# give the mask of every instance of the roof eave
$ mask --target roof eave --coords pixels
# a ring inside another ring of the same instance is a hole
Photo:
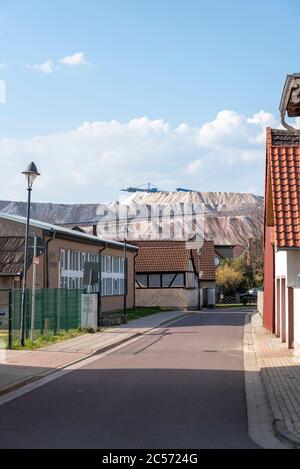
[[[275,246],[275,250],[276,252],[283,251],[299,251],[300,249],[300,245],[299,247],[295,246],[282,247],[281,245],[281,247]]]
[[[67,233],[58,230],[58,232],[54,229],[50,230],[43,230],[43,234],[46,236],[51,237],[55,234],[55,238],[65,239],[72,241],[83,242],[87,244],[120,249],[123,249],[123,246],[121,244],[117,244],[113,242],[104,240],[96,237],[92,238],[93,237],[87,238],[80,236],[80,232],[74,230],[74,234],[72,233]],[[126,250],[135,252],[140,249],[136,246],[126,244]]]

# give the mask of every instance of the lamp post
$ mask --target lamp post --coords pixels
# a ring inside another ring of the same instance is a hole
[[[25,340],[25,301],[27,276],[28,262],[28,246],[29,230],[30,212],[31,194],[33,183],[36,177],[40,175],[34,162],[31,162],[26,169],[22,172],[25,176],[27,183],[28,198],[27,203],[27,211],[26,230],[25,237],[24,260],[24,266],[22,284],[21,310],[20,327],[20,338],[21,346],[24,346]]]

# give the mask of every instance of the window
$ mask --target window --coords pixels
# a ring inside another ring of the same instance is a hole
[[[114,279],[110,278],[106,278],[106,294],[108,295],[112,295],[113,291],[112,284],[112,280]]]
[[[124,259],[116,256],[101,256],[101,263],[102,273],[101,272],[102,279],[102,283],[101,290],[103,296],[118,295],[124,295]]]
[[[162,287],[165,288],[169,288],[171,283],[175,277],[176,274],[162,274]]]
[[[83,271],[84,269],[85,258],[85,254],[84,253],[80,253],[80,270]]]
[[[67,277],[61,277],[61,282],[60,287],[63,288],[67,288]]]
[[[147,278],[148,278],[147,274],[137,274],[136,277],[136,281],[138,285],[137,286],[141,288],[147,288]]]
[[[80,252],[80,251],[62,249],[60,252],[60,287],[73,289],[87,287],[83,284],[84,270],[84,266],[86,262],[91,262],[98,263],[100,259],[97,253]],[[116,256],[101,256],[101,277],[102,275],[101,291],[103,296],[116,295],[124,295],[124,259]],[[93,285],[91,291],[98,292],[98,283]]]
[[[61,269],[64,269],[64,250],[61,250],[60,253],[60,265]]]
[[[136,288],[185,288],[185,273],[164,273],[162,274],[150,273],[148,274],[136,274],[135,284],[136,282]],[[195,278],[194,273],[191,273],[191,280],[192,282],[190,288],[194,288],[195,283],[194,282]],[[189,275],[190,273],[186,274]]]
[[[161,286],[161,278],[160,274],[149,274],[149,288],[160,288]]]
[[[125,293],[124,289],[125,283],[124,278],[120,278],[120,295],[124,295]]]
[[[171,285],[171,288],[183,288],[184,286],[184,274],[182,273],[178,273],[173,281]]]
[[[119,281],[121,280],[117,279],[113,279],[113,291],[114,295],[118,295],[119,293]]]
[[[113,272],[116,273],[120,273],[120,262],[118,257],[114,257],[113,260]]]
[[[66,250],[64,252],[64,269],[67,270],[68,270],[69,266],[69,261],[68,263],[69,257],[69,252],[70,251]]]

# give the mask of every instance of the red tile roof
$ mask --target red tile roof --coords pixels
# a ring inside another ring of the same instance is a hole
[[[197,250],[190,249],[184,241],[140,241],[130,243],[139,246],[139,251],[136,262],[136,272],[140,273],[155,272],[186,272],[190,270],[189,265],[189,261],[192,256],[196,272],[203,272],[202,280],[215,280],[214,251],[214,245],[213,241],[205,241],[199,255]]]
[[[140,247],[136,261],[136,271],[140,273],[153,272],[184,272],[189,271],[189,260],[191,256],[189,249],[186,249],[185,242],[161,241],[141,241],[133,243]]]
[[[209,240],[205,240],[203,246],[201,250],[200,255],[198,255],[197,251],[193,250],[192,252],[195,265],[197,272],[203,272],[201,279],[207,281],[211,280],[214,281],[215,279],[215,273],[216,269],[214,261],[215,255],[214,242]]]
[[[277,247],[293,247],[300,248],[300,145],[292,144],[291,135],[283,136],[281,135],[282,141],[287,141],[289,145],[279,144],[274,146],[274,132],[267,128],[267,156],[266,179],[266,191],[265,212],[266,222],[268,226],[274,226],[275,238],[275,243]],[[290,134],[289,132],[279,131],[282,133]]]
[[[214,240],[204,240],[203,245],[199,256],[198,265],[195,259],[195,250],[192,251],[196,269],[198,273],[202,271],[202,275],[201,279],[205,281],[215,281],[216,276],[215,255]]]

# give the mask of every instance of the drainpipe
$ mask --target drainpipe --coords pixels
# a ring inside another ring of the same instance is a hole
[[[102,271],[101,254],[107,247],[107,243],[104,243],[104,246],[99,251],[99,262],[100,266],[99,273],[99,279],[98,296],[97,315],[97,325],[99,328],[100,324],[100,318],[102,311]]]
[[[135,285],[136,271],[136,260],[138,253],[138,251],[136,251],[136,254],[135,252],[133,262],[134,274],[133,278],[134,286],[134,297],[133,306],[135,309],[136,305],[136,289]]]
[[[124,287],[123,306],[123,313],[126,318],[127,316],[127,280],[128,274],[127,261],[126,242],[126,238],[124,237],[123,255],[124,257]]]
[[[56,235],[56,231],[54,229],[52,232],[52,237],[50,238],[46,241],[45,254],[45,260],[44,279],[44,288],[49,288],[49,255],[48,257],[49,249],[49,243],[54,240]]]

